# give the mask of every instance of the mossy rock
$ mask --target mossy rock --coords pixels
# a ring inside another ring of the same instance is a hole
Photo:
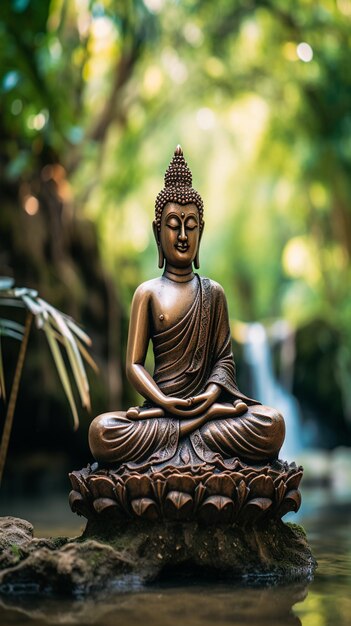
[[[74,540],[30,539],[19,547],[16,543],[9,544],[0,557],[0,592],[5,593],[50,593],[75,596],[112,589],[126,590],[157,582],[173,579],[177,577],[207,580],[212,578],[239,581],[243,584],[265,585],[311,580],[316,564],[302,527],[272,520],[262,525],[246,527],[234,525],[211,528],[192,522],[184,523],[148,523],[136,520],[121,521],[118,525],[100,520],[96,522],[89,522],[82,536]],[[18,520],[13,518],[12,530]]]

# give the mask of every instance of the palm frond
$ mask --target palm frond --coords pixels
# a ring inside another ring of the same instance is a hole
[[[98,366],[87,350],[80,341],[76,338],[75,340],[77,344],[78,348],[82,355],[84,359],[90,366],[97,375],[100,371]],[[64,345],[64,341],[61,335],[57,331],[53,330],[56,340],[62,345]]]
[[[73,415],[75,429],[78,425],[78,414],[69,377],[69,372],[59,346],[60,343],[66,352],[71,371],[81,400],[82,406],[90,410],[90,398],[89,385],[83,361],[87,363],[97,372],[98,368],[85,346],[91,347],[91,339],[77,323],[69,316],[63,313],[38,296],[37,291],[31,289],[14,287],[13,279],[0,278],[0,305],[24,307],[33,315],[37,329],[42,329],[45,333],[56,368]],[[0,334],[19,340],[23,339],[23,326],[10,320],[0,319]],[[4,386],[0,380],[0,392],[4,396]]]
[[[91,341],[89,337],[73,319],[60,311],[39,297],[37,292],[31,289],[14,287],[14,281],[9,278],[0,277],[0,306],[25,308],[27,310],[25,327],[17,322],[0,317],[0,398],[6,399],[4,368],[2,355],[1,336],[17,339],[21,342],[17,363],[0,444],[0,483],[5,465],[19,386],[33,317],[38,328],[44,331],[63,389],[71,409],[75,431],[79,425],[79,417],[67,367],[60,348],[60,343],[67,355],[68,360],[80,397],[83,406],[90,410],[90,398],[89,385],[84,365],[83,358],[97,372],[97,367],[85,346],[91,346]]]
[[[43,329],[46,335],[50,349],[61,381],[64,390],[70,405],[74,421],[74,429],[77,430],[79,423],[78,414],[71,386],[64,361],[56,340],[52,329],[49,323],[45,322]]]
[[[86,345],[91,346],[92,344],[91,338],[87,335],[79,325],[70,317],[64,314],[62,314],[63,317],[69,327],[73,333],[77,335]]]
[[[0,305],[3,306],[9,306],[21,308],[25,308],[25,304],[20,300],[16,300],[16,299],[9,297],[4,297],[0,290]]]
[[[46,310],[51,318],[50,321],[62,335],[64,341],[65,347],[75,380],[79,393],[83,407],[90,409],[90,403],[89,386],[85,370],[80,353],[75,340],[69,328],[60,312],[49,304],[39,298],[38,300],[40,304],[46,308]]]
[[[15,331],[21,334],[23,334],[24,330],[24,325],[9,319],[0,318],[0,333],[3,328],[8,329],[10,329]]]
[[[4,327],[0,327],[0,335],[3,336],[9,337],[17,340],[22,341],[23,337],[23,334],[19,332],[13,331],[12,329]]]

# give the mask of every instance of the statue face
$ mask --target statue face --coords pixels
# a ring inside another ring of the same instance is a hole
[[[168,262],[176,267],[187,267],[194,261],[199,245],[200,236],[199,217],[198,210],[195,204],[180,205],[169,201],[165,206],[162,212],[160,236],[160,241],[163,251],[165,257]]]

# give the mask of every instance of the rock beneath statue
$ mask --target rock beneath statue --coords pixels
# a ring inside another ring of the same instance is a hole
[[[19,548],[20,546],[28,544],[33,538],[33,525],[29,522],[20,518],[16,518],[11,516],[5,516],[0,518],[0,553],[14,545]]]
[[[203,580],[220,579],[247,585],[263,585],[312,580],[316,563],[301,527],[272,519],[261,526],[252,526],[249,530],[237,525],[213,528],[192,522],[183,523],[175,522],[147,522],[136,519],[125,520],[116,527],[115,521],[98,520],[88,522],[86,530],[80,538],[70,540],[62,538],[52,539],[33,539],[28,536],[27,544],[20,539],[13,542],[13,531],[0,557],[0,592],[4,594],[25,593],[46,594],[50,593],[71,596],[110,591],[124,591],[140,589],[143,585],[179,579]],[[27,522],[13,518],[13,527]],[[6,531],[1,534],[6,540]]]
[[[291,510],[295,512],[300,508],[301,496],[298,488],[303,474],[303,467],[279,461],[261,466],[253,466],[247,465],[236,459],[227,470],[222,462],[221,467],[205,464],[197,466],[166,466],[162,468],[150,469],[143,473],[125,466],[115,469],[98,469],[96,464],[70,474],[72,489],[69,499],[72,510],[90,520],[126,517],[152,521],[162,520],[169,521],[197,521],[206,525],[231,524],[236,523],[240,525],[250,524],[269,519],[280,519]]]

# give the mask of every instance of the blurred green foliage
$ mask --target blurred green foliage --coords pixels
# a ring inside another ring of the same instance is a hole
[[[206,224],[201,253],[201,271],[222,283],[228,296],[231,316],[246,321],[284,316],[298,327],[320,318],[338,333],[339,343],[333,365],[342,388],[345,413],[351,416],[351,299],[350,295],[351,215],[351,2],[345,0],[117,0],[2,0],[0,11],[0,65],[1,69],[0,152],[2,181],[18,188],[18,204],[33,222],[45,208],[36,196],[35,178],[55,181],[58,197],[71,211],[95,222],[104,261],[113,277],[126,311],[136,284],[157,274],[156,257],[151,231],[154,199],[163,182],[162,177],[177,143],[181,143],[193,173],[194,185],[204,197]]]

